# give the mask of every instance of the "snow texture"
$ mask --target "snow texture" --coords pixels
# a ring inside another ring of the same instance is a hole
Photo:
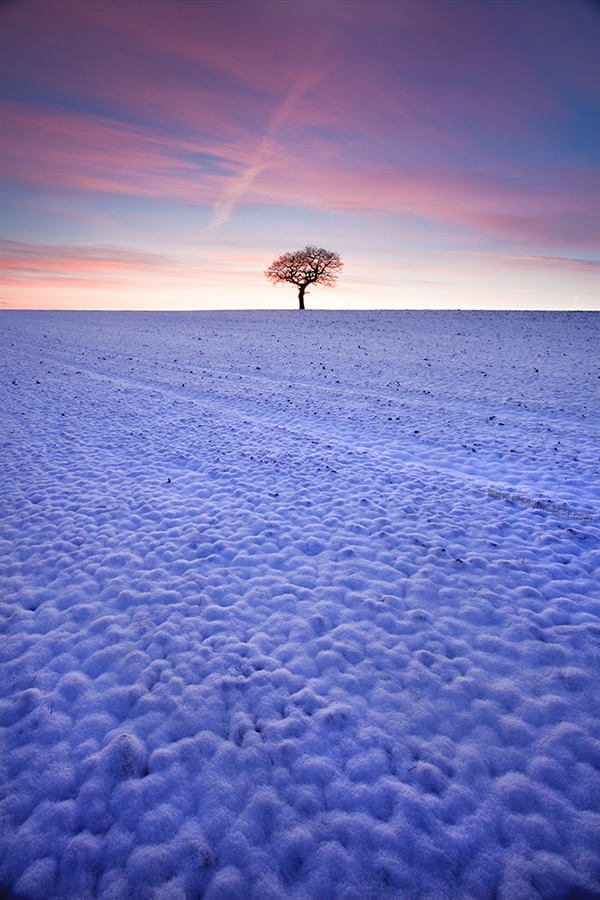
[[[3,311],[0,315],[2,466],[1,814],[0,891],[12,898],[169,898],[500,898],[600,897],[600,639],[599,318],[595,313],[295,312],[89,313]]]

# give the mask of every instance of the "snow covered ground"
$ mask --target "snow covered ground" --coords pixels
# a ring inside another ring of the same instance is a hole
[[[1,312],[0,319],[2,490],[1,779],[0,892],[14,898],[358,898],[597,898],[600,894],[600,317],[595,313],[293,312],[135,313]]]

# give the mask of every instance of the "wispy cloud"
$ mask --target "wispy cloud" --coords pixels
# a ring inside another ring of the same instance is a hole
[[[271,117],[265,133],[260,142],[250,165],[226,189],[223,196],[214,205],[213,227],[221,225],[228,221],[234,208],[248,191],[258,176],[273,166],[284,165],[288,161],[278,148],[278,136],[286,125],[293,121],[298,112],[301,102],[311,89],[315,88],[325,76],[325,71],[321,61],[325,53],[327,38],[322,32],[309,49],[304,67],[294,81],[283,100],[277,107]]]
[[[326,134],[309,133],[297,144],[284,133],[296,127],[295,114],[303,99],[323,75],[312,63],[299,77],[273,115],[254,151],[243,138],[234,143],[199,141],[175,134],[161,135],[142,128],[86,114],[37,108],[0,100],[3,170],[15,182],[38,186],[52,192],[64,191],[144,197],[171,197],[213,209],[212,226],[225,224],[239,203],[354,212],[392,212],[470,230],[474,235],[498,237],[514,242],[533,241],[537,247],[562,244],[590,250],[600,242],[600,228],[597,211],[600,201],[600,179],[594,171],[567,171],[540,165],[530,179],[526,170],[516,174],[500,168],[493,176],[469,171],[453,163],[407,166],[405,171],[388,163],[364,167],[359,157],[338,150]]]
[[[498,260],[508,260],[512,262],[521,262],[527,265],[546,265],[561,268],[566,268],[579,271],[584,274],[595,275],[600,275],[600,259],[586,259],[574,257],[566,257],[535,254],[500,253],[492,254],[489,253],[485,256]]]
[[[5,240],[0,242],[0,281],[8,281],[57,276],[68,278],[75,276],[83,278],[89,275],[95,277],[108,273],[123,275],[134,273],[176,270],[179,264],[177,260],[160,254],[116,247],[57,245],[39,245]]]
[[[212,146],[201,145],[191,140],[152,133],[146,129],[88,114],[46,109],[7,101],[0,101],[0,133],[3,145],[1,155],[5,179],[50,188],[54,191],[62,189],[101,193],[146,196],[177,196],[200,202],[210,202],[216,181],[227,176],[209,170],[201,155],[217,157]]]

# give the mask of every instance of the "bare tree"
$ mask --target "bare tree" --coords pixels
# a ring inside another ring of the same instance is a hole
[[[308,244],[304,249],[284,254],[275,260],[265,272],[265,277],[274,284],[283,283],[290,283],[296,285],[299,290],[298,297],[300,310],[305,310],[304,298],[308,285],[317,284],[333,287],[342,268],[343,264],[338,254]]]

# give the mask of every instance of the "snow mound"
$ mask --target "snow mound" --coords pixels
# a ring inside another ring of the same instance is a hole
[[[367,313],[74,314],[2,312],[3,452],[0,728],[3,736],[0,856],[0,889],[16,898],[259,898],[316,897],[554,898],[600,896],[600,594],[597,319],[593,314]],[[538,507],[490,496],[489,489],[541,501]],[[555,515],[542,504],[573,510],[592,521]]]

